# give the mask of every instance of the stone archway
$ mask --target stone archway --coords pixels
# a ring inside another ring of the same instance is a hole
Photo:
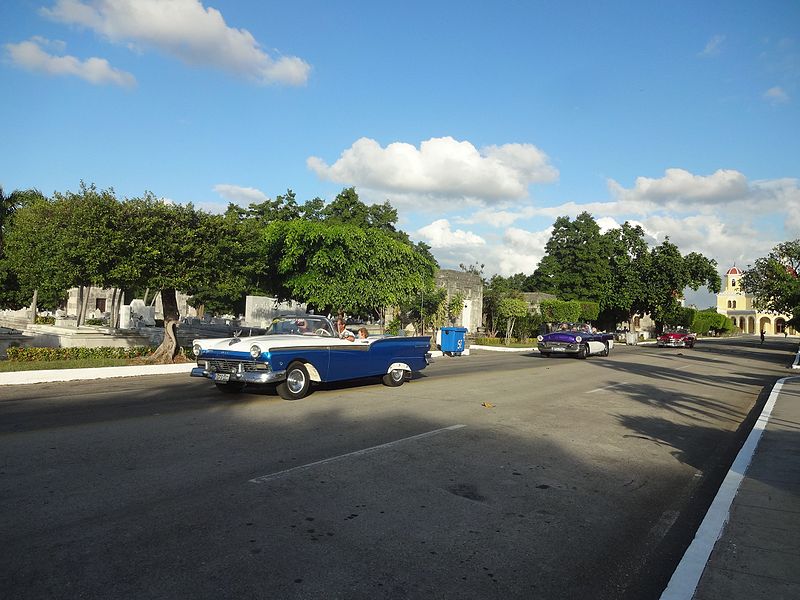
[[[746,320],[744,317],[740,317],[738,321],[738,327],[741,332],[746,333],[747,333],[747,327]]]
[[[755,317],[749,317],[748,320],[747,333],[756,333],[755,322]]]
[[[787,327],[785,319],[778,317],[775,322],[775,334],[785,334]]]
[[[772,322],[770,318],[765,316],[759,319],[759,332],[763,330],[768,335],[774,333]]]

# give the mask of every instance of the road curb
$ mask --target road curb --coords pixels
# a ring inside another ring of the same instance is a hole
[[[188,373],[195,366],[195,362],[175,364],[130,366],[120,367],[107,367],[26,371],[0,373],[0,385],[20,385],[68,381],[101,379],[147,375],[173,374]]]

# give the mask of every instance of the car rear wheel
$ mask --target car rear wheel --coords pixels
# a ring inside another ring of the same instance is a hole
[[[403,384],[405,377],[405,371],[402,369],[394,369],[382,376],[382,381],[386,386],[393,387],[397,387]]]
[[[277,392],[283,399],[290,400],[300,399],[306,396],[310,387],[310,379],[307,368],[302,363],[296,362],[289,365],[286,374],[286,379],[278,384],[276,388]]]
[[[610,352],[610,349],[608,343],[604,343],[605,347],[601,354],[601,356],[605,357],[609,356]]]

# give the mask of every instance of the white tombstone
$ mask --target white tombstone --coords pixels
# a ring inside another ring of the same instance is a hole
[[[133,320],[142,325],[149,326],[155,326],[155,307],[146,305],[142,299],[133,299],[130,306]]]
[[[119,324],[119,328],[123,329],[127,329],[131,328],[131,309],[130,305],[121,305],[120,310],[119,317],[120,315]]]

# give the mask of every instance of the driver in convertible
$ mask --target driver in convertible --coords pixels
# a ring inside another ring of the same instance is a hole
[[[335,325],[338,338],[344,339],[351,342],[355,340],[355,336],[352,331],[348,330],[344,319],[340,317],[336,319]]]

